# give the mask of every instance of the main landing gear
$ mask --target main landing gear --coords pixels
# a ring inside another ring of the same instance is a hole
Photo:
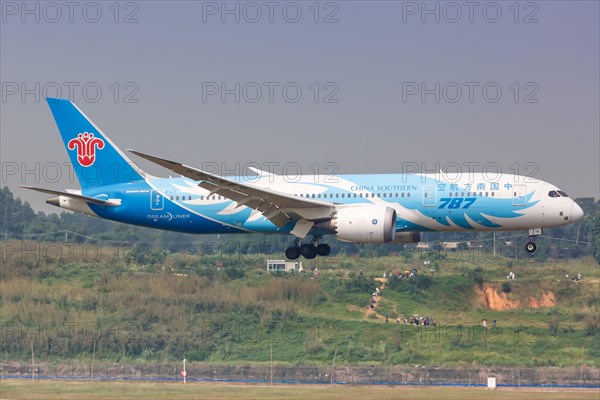
[[[543,230],[540,228],[535,228],[533,229],[529,229],[529,234],[528,238],[529,240],[526,244],[525,246],[525,250],[529,253],[534,254],[537,248],[536,242],[532,241],[531,239],[543,233]]]
[[[297,259],[302,255],[305,259],[314,259],[317,255],[322,256],[326,256],[330,254],[331,250],[330,246],[323,243],[318,243],[321,237],[313,237],[311,243],[307,243],[301,244],[301,240],[299,238],[295,238],[294,245],[290,247],[285,250],[285,254],[287,258],[292,260]]]

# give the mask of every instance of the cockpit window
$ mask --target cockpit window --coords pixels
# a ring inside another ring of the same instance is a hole
[[[568,194],[563,191],[559,191],[561,190],[557,191],[562,197],[569,197]]]
[[[548,194],[549,197],[560,197],[559,193],[558,192],[553,190],[554,191],[550,191]]]

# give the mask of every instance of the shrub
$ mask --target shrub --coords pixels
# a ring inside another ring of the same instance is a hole
[[[485,282],[484,276],[484,272],[483,268],[479,267],[477,267],[471,271],[470,272],[470,277],[473,282],[474,283],[482,287]]]
[[[554,315],[555,316],[552,316],[549,322],[549,330],[551,335],[554,336],[557,334],[559,326],[559,320],[558,316]]]
[[[393,274],[388,278],[388,282],[387,286],[388,288],[396,290],[399,289],[401,282],[400,278],[395,274]]]
[[[507,282],[503,282],[502,287],[502,292],[507,293],[511,293],[512,291],[512,286],[510,282],[506,281]]]
[[[321,296],[323,296],[319,283],[313,280],[308,280],[301,277],[293,277],[289,279],[274,279],[264,286],[254,289],[257,298],[269,302],[274,302],[283,300],[302,303],[302,304],[311,305],[318,301]]]
[[[357,293],[371,293],[378,285],[373,279],[365,277],[364,275],[355,275],[345,282],[344,286],[346,292]]]
[[[600,331],[600,316],[596,315],[590,315],[585,318],[586,326],[585,331],[587,336],[593,336],[597,335]]]
[[[227,276],[231,279],[240,279],[244,277],[245,273],[243,269],[239,267],[231,266],[227,266],[224,270]]]
[[[431,276],[427,275],[421,275],[417,274],[412,278],[409,279],[409,282],[413,284],[418,288],[422,290],[425,290],[431,287],[433,283],[433,280]]]
[[[572,300],[579,297],[580,293],[580,286],[576,284],[571,281],[561,281],[558,286],[556,290],[557,299],[560,301],[567,300]]]
[[[325,347],[322,342],[310,339],[306,339],[304,342],[304,349],[306,353],[310,355],[314,355],[319,353],[324,350],[325,350]]]

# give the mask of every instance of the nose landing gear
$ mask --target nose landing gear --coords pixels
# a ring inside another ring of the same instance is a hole
[[[536,243],[533,241],[531,239],[543,233],[543,230],[540,228],[532,228],[534,229],[529,229],[529,235],[528,237],[529,241],[525,244],[525,249],[528,253],[532,254],[536,251],[537,247]]]
[[[536,251],[537,247],[536,243],[532,241],[528,241],[526,244],[525,248],[528,253],[533,253]]]

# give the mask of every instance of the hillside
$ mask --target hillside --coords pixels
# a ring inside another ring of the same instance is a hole
[[[164,252],[143,252],[136,248],[93,247],[87,245],[26,242],[3,242],[0,308],[2,328],[1,347],[3,360],[30,359],[32,341],[37,359],[47,360],[86,359],[93,353],[96,360],[124,360],[153,361],[187,359],[191,361],[232,362],[269,362],[271,343],[274,361],[291,364],[330,363],[335,353],[339,364],[391,365],[395,364],[512,366],[600,366],[600,270],[592,258],[539,262],[533,259],[493,259],[468,253],[468,257],[408,251],[394,257],[365,258],[342,256],[315,262],[319,276],[309,270],[304,273],[273,276],[264,272],[266,256],[230,255],[199,256]],[[436,325],[418,326],[403,323],[404,318],[432,317]],[[369,312],[369,301],[376,286],[382,289],[374,310]],[[415,277],[398,279],[395,273],[416,268]],[[584,278],[579,282],[564,278],[567,272],[571,278],[580,272]],[[509,271],[515,272],[516,280],[507,281]]]

